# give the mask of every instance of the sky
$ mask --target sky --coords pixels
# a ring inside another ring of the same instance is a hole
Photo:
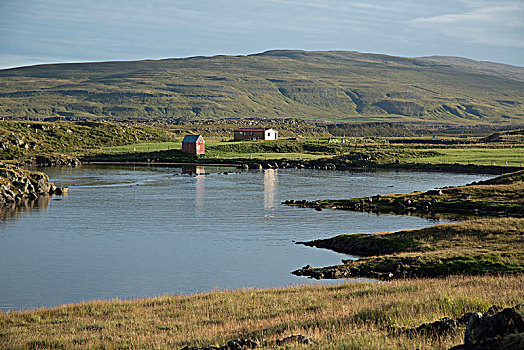
[[[216,55],[220,54],[243,55],[274,49],[326,50],[345,50],[413,57],[437,55],[455,56],[524,66],[524,0],[487,1],[483,0],[370,0],[0,0],[0,69],[44,63],[131,60]]]

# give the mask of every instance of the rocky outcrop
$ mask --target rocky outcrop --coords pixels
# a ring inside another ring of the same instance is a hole
[[[38,156],[31,162],[38,166],[60,166],[77,167],[82,163],[78,159],[70,156],[64,155],[57,156]]]
[[[464,344],[453,347],[449,350],[519,350],[524,349],[524,303],[511,308],[505,308],[495,305],[491,306],[486,312],[469,312],[458,318],[453,318],[445,317],[439,320],[429,323],[425,323],[417,327],[409,328],[400,328],[394,327],[390,329],[391,332],[411,335],[420,334],[436,337],[441,337],[448,333],[457,331],[461,328],[466,327],[465,331]]]
[[[381,257],[372,259],[342,260],[343,264],[317,268],[307,265],[290,273],[299,276],[304,276],[315,279],[330,279],[353,278],[359,278],[363,277],[384,280],[399,278],[416,277],[434,277],[440,274],[421,267],[422,263],[420,257],[392,257],[384,258]],[[425,263],[433,263],[430,261],[425,261]]]
[[[67,193],[68,189],[56,187],[49,179],[47,175],[41,172],[34,172],[25,170],[9,164],[0,163],[0,205],[22,203],[29,200],[36,200],[40,196],[44,196],[52,194],[56,194],[61,195]]]
[[[243,339],[233,340],[229,341],[226,345],[220,346],[202,347],[204,348],[196,347],[192,347],[186,346],[180,350],[240,350],[271,347],[288,345],[295,344],[312,345],[313,341],[309,338],[302,335],[293,335],[274,341],[262,341],[255,339]]]
[[[468,321],[465,332],[464,344],[451,348],[454,350],[478,350],[482,349],[487,350],[495,349],[510,350],[515,350],[524,349],[524,303],[511,308],[503,309],[499,307],[496,309],[492,308],[486,313],[475,312],[469,315]]]

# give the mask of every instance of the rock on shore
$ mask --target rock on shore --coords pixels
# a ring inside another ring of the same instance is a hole
[[[29,163],[39,166],[56,166],[77,167],[82,163],[78,159],[70,156],[64,155],[56,155],[54,156],[37,156]]]
[[[392,170],[429,171],[448,172],[469,173],[478,174],[478,173],[499,175],[505,173],[519,171],[521,167],[497,166],[489,166],[470,164],[433,164],[411,163],[389,162],[384,160],[380,154],[376,154],[376,152],[353,151],[348,154],[341,155],[327,158],[294,160],[267,160],[244,163],[237,166],[238,169],[250,169],[254,170],[267,169],[306,169],[329,170],[379,169]]]
[[[21,203],[27,200],[35,200],[40,196],[45,195],[56,194],[61,195],[67,193],[68,188],[60,188],[54,185],[49,179],[47,175],[41,172],[28,171],[15,166],[3,163],[0,163],[0,205],[12,203]]]
[[[477,312],[469,314],[464,340],[464,344],[452,348],[451,350],[515,350],[524,349],[524,303],[511,308],[504,309],[492,307],[487,313],[483,313]]]
[[[415,328],[400,328],[392,330],[411,335],[420,334],[441,337],[447,333],[455,331],[465,326],[464,339],[464,344],[454,346],[449,350],[519,350],[524,349],[524,303],[514,307],[506,308],[495,305],[491,306],[486,312],[469,312],[458,318],[453,318],[445,317],[434,322],[423,324]]]

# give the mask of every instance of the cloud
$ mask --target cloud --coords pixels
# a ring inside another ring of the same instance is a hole
[[[490,5],[484,2],[477,2],[475,5],[468,1],[470,10],[463,13],[446,14],[430,17],[421,17],[408,21],[409,24],[415,27],[428,29],[452,37],[458,38],[470,43],[498,46],[503,46],[519,48],[524,48],[524,20],[524,5],[519,2],[500,2],[495,5]]]
[[[516,62],[522,62],[524,4],[523,0],[446,0],[435,2],[411,0],[195,0],[98,0],[81,1],[60,0],[0,0],[0,60],[27,62],[32,59],[86,61],[154,57],[166,57],[230,53],[234,54],[259,52],[267,48],[340,49],[378,52],[408,56],[446,53],[461,56],[486,59],[496,56],[499,61],[509,58]]]

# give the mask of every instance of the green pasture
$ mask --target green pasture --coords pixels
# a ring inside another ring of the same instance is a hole
[[[124,145],[107,147],[100,148],[105,152],[109,151],[110,152],[128,152],[132,151],[141,152],[159,151],[177,149],[181,149],[181,142],[148,142],[144,143],[136,143]]]
[[[367,151],[370,146],[385,152],[389,151],[394,152],[397,158],[402,162],[409,162],[439,164],[459,163],[463,164],[524,166],[524,147],[509,147],[488,148],[484,146],[434,147],[426,149],[422,152],[415,152],[409,147],[387,146],[380,142],[373,140],[352,140],[345,144],[337,143],[330,143],[326,140],[311,140],[304,141],[287,141],[265,142],[261,141],[233,142],[210,141],[206,142],[206,153],[204,158],[211,159],[231,159],[280,160],[284,159],[295,160],[307,160],[330,157],[337,155],[346,154],[352,151]],[[181,150],[181,142],[144,142],[125,145],[100,148],[102,152],[112,154],[135,152],[140,153],[173,150]],[[375,145],[369,144],[370,141]]]
[[[249,147],[243,147],[243,145],[252,143],[250,142],[245,142],[233,143],[241,151],[225,151],[213,148],[220,145],[228,146],[232,143],[228,142],[212,141],[206,143],[206,152],[204,158],[211,159],[242,159],[265,160],[280,160],[284,159],[295,160],[306,160],[322,158],[328,156],[324,154],[314,154],[299,152],[249,152]],[[122,153],[135,152],[139,153],[174,150],[181,150],[182,146],[182,142],[147,142],[145,143],[137,143],[119,146],[105,147],[101,148],[102,152],[111,154],[118,153]]]
[[[441,155],[437,155],[417,158],[413,157],[408,158],[407,161],[413,162],[430,163],[434,164],[443,163],[477,164],[481,165],[518,166],[524,165],[524,147],[500,148],[473,148],[466,147],[462,148],[432,148],[428,151],[434,151],[439,153]]]

